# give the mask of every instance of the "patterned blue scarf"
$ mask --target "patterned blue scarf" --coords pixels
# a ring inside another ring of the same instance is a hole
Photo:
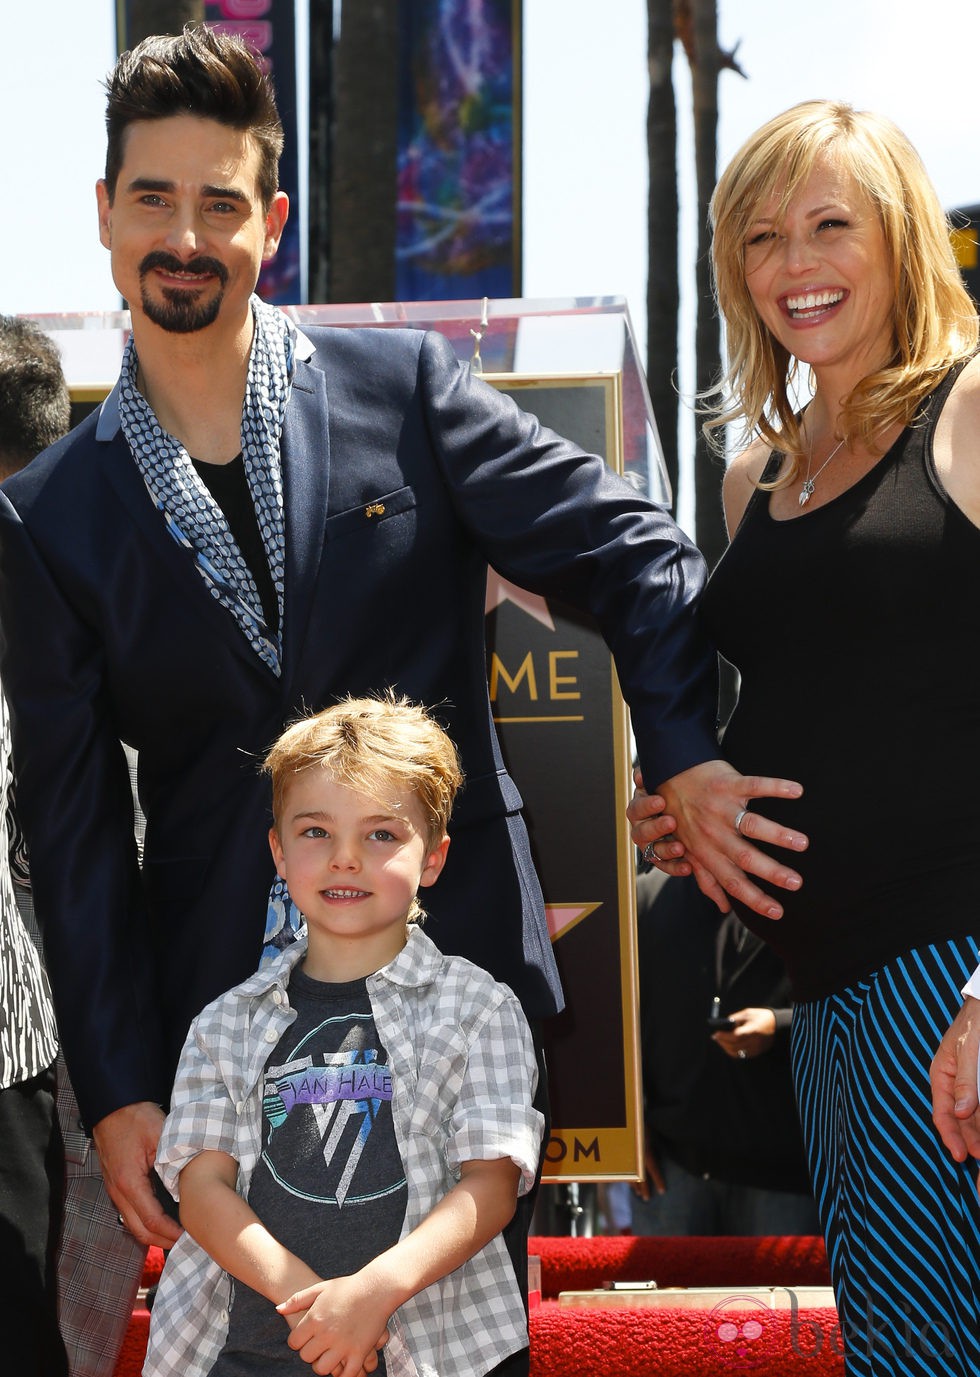
[[[137,386],[138,358],[132,336],[125,349],[120,377],[119,413],[122,429],[152,500],[175,542],[193,552],[196,566],[211,594],[232,614],[257,655],[277,676],[281,674],[281,631],[283,624],[284,562],[284,518],[279,444],[293,370],[295,332],[283,313],[253,296],[250,302],[255,324],[242,417],[241,438],[244,467],[278,602],[279,632],[273,636],[264,618],[259,591],[222,512],[196,470],[185,448],[163,429]]]
[[[233,615],[258,657],[281,676],[285,541],[279,441],[293,373],[295,331],[283,313],[253,296],[250,303],[255,324],[242,418],[241,440],[245,472],[278,601],[280,633],[273,638],[265,620],[258,590],[222,512],[195,469],[185,448],[163,429],[136,384],[138,360],[132,336],[126,346],[121,369],[119,406],[121,426],[153,503],[160,512],[174,541],[194,554],[196,566],[211,594]],[[263,963],[293,941],[304,919],[278,876],[269,895]]]

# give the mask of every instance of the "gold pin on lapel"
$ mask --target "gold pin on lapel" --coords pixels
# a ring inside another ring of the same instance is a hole
[[[372,503],[365,507],[365,516],[370,519],[375,516],[383,516],[385,512],[385,507],[383,503]]]

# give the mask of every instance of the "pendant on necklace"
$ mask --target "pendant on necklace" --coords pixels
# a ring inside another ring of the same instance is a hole
[[[814,491],[814,483],[812,479],[806,477],[800,492],[798,501],[801,508],[807,504],[811,497]]]

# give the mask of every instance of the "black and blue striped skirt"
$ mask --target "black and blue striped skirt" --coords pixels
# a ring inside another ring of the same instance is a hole
[[[962,1003],[960,991],[977,964],[978,941],[962,938],[909,952],[842,992],[795,1006],[792,1037],[794,1076],[813,1185],[827,1244],[849,1377],[978,1377],[980,1373],[980,1212],[976,1162],[956,1163],[942,1143],[931,1119],[929,1067],[939,1042]]]

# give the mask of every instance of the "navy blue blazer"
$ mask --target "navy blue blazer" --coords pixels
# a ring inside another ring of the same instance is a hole
[[[441,336],[412,331],[310,329],[310,356],[298,361],[282,437],[286,556],[282,678],[261,664],[232,618],[212,599],[191,560],[163,528],[119,429],[115,398],[4,485],[0,500],[0,673],[11,704],[18,789],[61,1030],[74,1086],[87,1123],[138,1099],[165,1103],[188,1021],[212,998],[252,972],[259,958],[272,863],[265,838],[270,820],[268,786],[255,767],[285,723],[342,695],[394,688],[435,708],[460,748],[467,781],[456,810],[448,866],[427,899],[429,935],[446,951],[470,957],[514,988],[532,1018],[560,1008],[560,991],[516,789],[503,766],[487,696],[483,600],[488,562],[513,582],[593,612],[615,655],[647,778],[656,782],[715,754],[715,659],[691,612],[705,575],[700,557],[665,512],[470,373]],[[121,739],[139,752],[139,795],[147,820],[142,873],[133,848],[131,793]]]

